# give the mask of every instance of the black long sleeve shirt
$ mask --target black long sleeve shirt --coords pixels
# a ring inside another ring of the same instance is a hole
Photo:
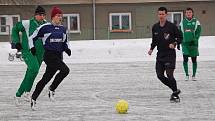
[[[169,22],[170,21],[166,21],[165,25],[162,27],[161,27],[159,22],[153,25],[152,32],[152,37],[151,50],[153,50],[157,45],[157,51],[158,49],[157,55],[157,59],[162,59],[167,60],[165,59],[170,59],[170,57],[171,57],[175,58],[175,49],[173,49],[169,48],[169,44],[180,44],[183,38],[181,33],[178,28],[174,24]],[[167,57],[168,55],[169,57]]]

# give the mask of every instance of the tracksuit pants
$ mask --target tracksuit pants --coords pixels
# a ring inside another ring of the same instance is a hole
[[[52,83],[49,88],[51,91],[55,91],[55,90],[62,81],[69,73],[70,70],[69,69],[65,63],[63,62],[62,58],[62,53],[57,52],[55,51],[45,50],[44,57],[44,62],[47,64],[45,72],[42,78],[37,84],[35,90],[32,95],[32,99],[35,100],[36,100],[42,91],[45,86],[53,77],[58,70],[59,70],[58,75],[57,73]]]

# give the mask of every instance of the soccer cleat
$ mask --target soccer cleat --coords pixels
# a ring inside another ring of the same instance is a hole
[[[178,91],[174,91],[171,96],[170,98],[170,102],[173,102],[171,103],[176,102],[176,103],[181,101],[180,100],[180,99],[178,95],[181,93],[181,90],[179,89],[176,90]]]
[[[17,106],[21,105],[21,97],[14,96],[15,105]]]
[[[36,101],[32,99],[31,100],[31,108],[32,110],[36,110]]]
[[[189,76],[185,76],[185,81],[189,81]]]
[[[176,103],[180,102],[180,99],[178,95],[176,95],[172,94],[170,98],[170,102],[172,103]]]
[[[31,98],[30,92],[25,92],[23,95],[24,100],[28,102],[30,102]]]
[[[173,93],[175,95],[179,95],[181,92],[180,88],[179,90],[178,88],[176,92],[175,90]]]
[[[192,81],[197,81],[196,77],[194,76],[192,76]]]
[[[49,91],[48,95],[50,100],[53,101],[55,101],[54,97],[55,93],[54,91],[49,90]]]

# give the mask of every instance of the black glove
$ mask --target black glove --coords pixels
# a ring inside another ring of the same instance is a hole
[[[178,50],[180,50],[180,44],[178,44],[177,47]]]
[[[21,43],[17,43],[16,42],[15,47],[19,52],[22,48],[23,50]]]
[[[30,49],[30,50],[32,54],[32,55],[36,55],[36,48],[34,47]]]
[[[65,51],[69,57],[70,55],[71,57],[71,50],[70,49],[66,49]]]

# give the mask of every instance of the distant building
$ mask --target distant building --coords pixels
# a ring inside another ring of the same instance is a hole
[[[174,23],[178,25],[183,17],[184,15],[184,11],[187,7],[191,7],[195,10],[195,15],[200,21],[202,25],[203,29],[202,35],[215,35],[215,25],[214,23],[215,19],[214,15],[215,7],[215,0],[177,0],[177,2],[174,0],[0,0],[0,41],[10,41],[10,36],[12,27],[17,21],[21,20],[28,19],[33,16],[35,7],[38,5],[42,5],[46,9],[47,13],[47,19],[49,22],[50,18],[49,12],[50,12],[52,6],[56,5],[62,8],[64,14],[63,23],[65,27],[67,27],[70,39],[71,40],[108,39],[142,38],[151,37],[151,28],[153,24],[157,21],[157,11],[158,7],[163,6],[168,8],[169,12],[168,19]]]

